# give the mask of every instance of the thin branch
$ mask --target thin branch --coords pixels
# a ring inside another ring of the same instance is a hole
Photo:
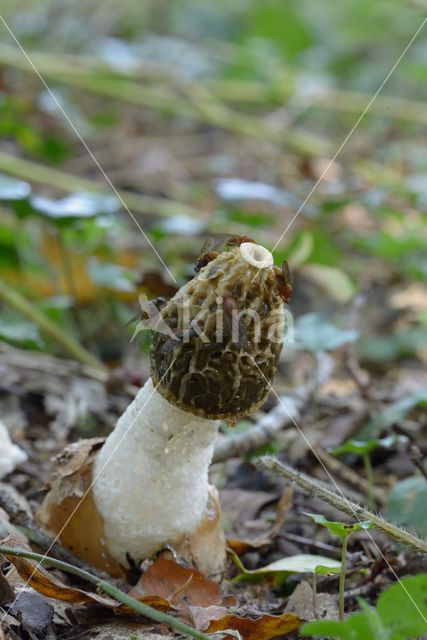
[[[222,462],[228,459],[242,456],[267,445],[286,427],[293,423],[318,387],[325,383],[332,374],[334,365],[333,359],[326,353],[319,354],[317,366],[313,376],[309,381],[291,394],[280,396],[276,405],[259,419],[256,424],[247,431],[234,435],[221,437],[216,444],[213,459],[214,463]]]
[[[213,463],[222,462],[229,459],[243,456],[269,444],[283,429],[292,423],[291,415],[297,420],[300,406],[291,395],[283,397],[284,403],[279,403],[267,413],[263,415],[257,423],[247,431],[228,436],[221,437],[216,444],[213,459]],[[283,406],[290,407],[289,413]]]
[[[352,517],[356,516],[362,520],[367,520],[372,521],[376,528],[387,536],[401,543],[409,546],[421,553],[427,553],[427,541],[420,539],[386,520],[344,497],[338,495],[318,480],[311,479],[308,475],[303,474],[271,457],[262,457],[255,462],[256,467],[261,470],[281,476],[295,483],[307,493],[314,497],[319,498],[341,511]]]
[[[175,630],[189,635],[198,640],[212,640],[209,636],[193,628],[181,621],[168,614],[161,612],[137,600],[111,584],[94,576],[90,573],[65,562],[55,559],[33,552],[0,545],[0,554],[9,557],[19,557],[33,560],[41,564],[47,565],[77,576],[82,579],[92,584],[99,590],[107,594],[119,602],[128,606],[141,615],[145,617],[166,625]]]

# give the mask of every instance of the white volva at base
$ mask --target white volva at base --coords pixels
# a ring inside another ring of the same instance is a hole
[[[220,421],[201,418],[183,411],[173,406],[156,391],[150,378],[121,417],[97,456],[94,468],[94,496],[97,507],[104,521],[106,543],[112,555],[126,565],[126,552],[136,561],[149,556],[167,543],[171,543],[184,534],[193,532],[203,519],[208,497],[208,468],[212,458],[214,442]]]

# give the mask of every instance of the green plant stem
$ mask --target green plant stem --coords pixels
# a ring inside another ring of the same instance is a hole
[[[327,154],[331,148],[327,141],[296,127],[292,127],[292,130],[272,127],[260,118],[232,110],[200,83],[190,82],[183,77],[179,78],[179,86],[172,72],[168,77],[163,77],[163,86],[149,86],[147,82],[134,81],[124,75],[105,67],[88,64],[86,60],[74,57],[73,61],[65,56],[55,55],[54,59],[45,53],[32,51],[27,54],[43,77],[112,98],[159,111],[171,116],[187,117],[197,121],[217,126],[237,134],[252,138],[267,140],[273,144],[284,144],[296,152],[312,156]],[[34,70],[25,57],[8,45],[0,45],[0,65],[10,66],[34,74]],[[177,91],[173,85],[177,83]]]
[[[15,155],[0,151],[0,170],[10,175],[16,176],[22,179],[56,188],[66,192],[72,193],[76,191],[102,193],[111,193],[111,188],[107,183],[103,184],[67,173],[63,171],[21,158]],[[119,195],[130,210],[137,213],[146,213],[163,217],[171,217],[185,213],[186,215],[198,218],[205,217],[206,213],[201,210],[190,205],[163,198],[157,198],[123,190],[118,190]]]
[[[374,499],[374,477],[370,454],[364,454],[363,459],[365,470],[366,477],[368,482],[368,490],[367,501],[368,509],[373,510],[375,506]]]
[[[345,589],[346,567],[347,557],[348,535],[342,535],[342,543],[341,566],[339,585],[339,619],[342,621],[344,618],[344,605],[345,599],[344,597]]]
[[[84,570],[65,562],[36,553],[25,550],[0,545],[0,554],[6,556],[19,557],[33,560],[41,564],[53,567],[74,575],[92,584],[99,590],[107,594],[119,602],[128,606],[141,615],[160,623],[168,625],[171,628],[191,636],[197,640],[212,640],[209,636],[193,628],[181,621],[165,613],[159,611],[135,599],[116,587]]]
[[[147,81],[142,88],[140,78],[157,80],[160,76],[163,84],[177,81],[173,71],[165,68],[161,70],[155,65],[150,68],[146,65],[141,70],[120,72],[96,57],[52,54],[36,51],[28,51],[29,56],[42,75],[65,83],[84,87],[95,92],[131,102],[135,101],[149,107],[159,105],[165,112],[176,113],[178,95],[172,102],[170,91],[161,90],[157,87],[147,89]],[[280,76],[266,79],[260,82],[248,80],[224,79],[216,79],[206,83],[205,88],[218,100],[267,104],[275,99],[280,104],[291,97],[294,104],[312,108],[320,108],[360,114],[369,102],[370,96],[361,92],[330,89],[321,92],[317,95],[311,95],[309,105],[305,96],[295,95],[294,86],[298,79],[298,73],[287,69],[281,71]],[[427,124],[427,114],[423,102],[394,96],[380,96],[376,98],[370,110],[377,116]],[[27,61],[12,45],[0,44],[0,65],[9,66],[27,72],[34,72]],[[215,52],[228,48],[230,43],[215,41]],[[181,100],[178,108],[184,111],[185,105]]]
[[[255,461],[255,466],[260,470],[281,476],[295,483],[307,493],[324,501],[350,516],[359,520],[368,520],[372,522],[379,531],[398,542],[411,547],[417,551],[426,554],[427,552],[427,541],[419,538],[355,503],[347,498],[337,494],[317,479],[315,480],[304,474],[297,471],[288,465],[286,465],[271,457],[266,456]]]
[[[44,314],[22,296],[19,292],[15,290],[0,279],[0,299],[2,300],[38,326],[40,330],[77,360],[84,364],[103,372],[105,372],[106,368],[101,361],[89,352],[73,338],[62,330],[58,325],[54,323]]]
[[[316,95],[311,95],[308,103],[306,96],[296,94],[293,90],[293,85],[297,79],[296,75],[290,76],[288,70],[285,78],[268,82],[260,82],[236,80],[214,80],[206,86],[219,98],[223,100],[261,104],[276,100],[282,102],[292,98],[292,104],[302,108],[329,110],[347,113],[360,114],[369,102],[370,96],[366,93],[332,89],[325,90]],[[383,96],[379,95],[369,110],[375,115],[385,118],[427,124],[427,115],[424,104],[419,101],[393,96]]]

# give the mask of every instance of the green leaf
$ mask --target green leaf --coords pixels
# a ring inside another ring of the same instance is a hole
[[[389,336],[376,335],[376,336],[362,339],[358,344],[357,349],[359,357],[370,362],[384,362],[393,361],[403,357],[412,356],[416,354],[427,347],[427,334],[424,328],[415,326],[411,328]]]
[[[89,275],[93,282],[99,286],[118,291],[127,292],[132,292],[136,289],[133,281],[135,278],[135,274],[130,270],[117,264],[101,262],[97,258],[93,257],[88,260],[87,269]]]
[[[337,560],[322,556],[309,554],[298,554],[280,559],[263,567],[253,570],[247,570],[243,565],[240,559],[233,553],[231,554],[242,573],[236,578],[243,579],[271,574],[282,574],[287,575],[299,573],[320,573],[319,567],[322,567],[327,572],[332,573],[339,572],[341,568],[341,563]]]
[[[342,330],[330,323],[320,315],[314,313],[301,316],[296,324],[295,331],[295,341],[292,346],[294,349],[311,351],[313,352],[334,350],[348,343],[356,340],[358,336],[357,331]]]
[[[361,440],[351,439],[347,441],[338,447],[331,449],[331,453],[336,456],[347,454],[354,454],[360,456],[366,455],[379,448],[391,449],[395,444],[408,442],[408,438],[406,436],[395,434],[390,434],[392,435],[379,439],[370,439],[365,441]]]
[[[315,567],[314,573],[320,575],[331,575],[340,573],[341,569],[341,565],[340,565],[336,567],[332,567],[323,565],[319,565]]]
[[[264,228],[267,226],[272,226],[274,223],[274,218],[263,213],[258,213],[242,211],[237,209],[230,210],[230,209],[224,210],[225,215],[225,219],[230,221],[247,225],[251,227],[260,227]]]
[[[349,302],[353,297],[356,291],[356,287],[343,269],[326,265],[310,263],[305,265],[300,271],[312,281],[331,298],[342,304]]]
[[[293,573],[317,573],[316,569],[320,566],[325,567],[329,570],[340,569],[342,564],[338,561],[327,557],[310,554],[298,554],[283,558],[261,568],[252,571],[251,573],[259,574],[280,572]]]
[[[404,419],[415,407],[427,401],[427,386],[424,386],[413,394],[406,397],[394,403],[375,417],[360,431],[359,436],[362,440],[366,437],[372,437],[391,426],[392,424],[397,423]]]
[[[327,620],[311,622],[304,625],[300,630],[300,635],[304,637],[327,638],[338,638],[344,640],[381,640],[379,637],[375,636],[371,628],[370,623],[365,613],[358,613],[342,621]]]
[[[368,521],[364,521],[351,524],[327,520],[323,515],[303,512],[308,516],[316,523],[326,527],[332,536],[337,536],[342,538],[347,536],[351,533],[362,530],[372,529],[374,526],[372,522]]]
[[[11,201],[24,199],[28,197],[31,191],[31,187],[27,182],[1,174],[0,175],[0,200]]]
[[[37,215],[47,218],[58,225],[64,226],[81,219],[93,218],[97,216],[118,212],[120,206],[119,200],[113,195],[96,193],[75,193],[58,200],[40,196],[33,195],[30,185],[24,181],[0,174],[0,201],[8,202],[17,216],[21,218]]]
[[[427,536],[427,483],[426,479],[420,476],[413,476],[405,479],[394,485],[390,492],[386,506],[388,518],[398,524],[405,525],[415,530],[418,535],[422,537]]]
[[[39,196],[35,196],[31,198],[31,203],[35,211],[39,214],[50,219],[52,221],[61,224],[67,224],[80,219],[91,218],[99,215],[116,212],[119,208],[119,202],[114,196],[101,194],[89,193],[76,193],[59,200],[54,200]]]
[[[250,3],[250,9],[244,23],[247,27],[241,32],[244,40],[253,38],[262,39],[275,44],[287,60],[305,49],[309,49],[313,42],[314,36],[311,30],[314,25],[304,18],[303,13],[298,8],[298,3],[294,2],[283,3],[279,0],[271,0],[267,2],[258,2]]]
[[[4,314],[2,318],[0,318],[0,338],[8,342],[22,346],[31,347],[39,347],[43,345],[43,342],[40,337],[38,327],[32,323],[21,319],[12,314]]]
[[[427,574],[420,574],[416,576],[408,577],[392,586],[381,595],[377,604],[378,612],[387,628],[391,630],[391,637],[395,640],[421,636],[427,633]]]
[[[308,260],[313,250],[314,243],[313,234],[307,230],[303,230],[289,250],[287,250],[282,259],[279,258],[279,263],[286,258],[293,269],[295,269],[300,266]]]
[[[270,184],[245,180],[238,178],[223,178],[216,181],[216,190],[220,198],[226,202],[235,201],[243,201],[247,200],[254,201],[262,201],[270,203],[278,207],[291,206],[295,206],[295,197]]]
[[[403,579],[386,590],[379,598],[376,610],[361,600],[362,611],[349,616],[343,621],[318,621],[305,624],[300,631],[301,636],[323,637],[328,638],[340,638],[344,640],[407,640],[418,637],[424,637],[427,632],[427,574],[421,574]]]

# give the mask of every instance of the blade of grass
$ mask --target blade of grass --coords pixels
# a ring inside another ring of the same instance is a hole
[[[12,154],[0,151],[0,171],[23,179],[52,187],[53,186],[63,191],[72,193],[78,191],[109,193],[108,185],[70,174],[60,170],[43,165],[39,163],[21,158]],[[199,218],[206,215],[203,211],[187,204],[166,199],[147,196],[122,190],[118,192],[130,210],[140,213],[147,213],[164,217],[175,216],[184,213],[189,216]]]
[[[12,288],[0,279],[0,299],[38,326],[40,330],[77,360],[84,364],[104,372],[107,370],[102,362],[89,352],[71,336],[63,331],[59,326],[51,321],[48,317],[22,296],[19,292]]]
[[[56,53],[52,61],[48,55],[28,50],[28,56],[43,77],[132,104],[152,109],[173,116],[187,117],[199,122],[210,124],[249,138],[264,139],[273,144],[284,145],[296,152],[312,156],[327,154],[330,147],[329,142],[301,128],[294,127],[290,129],[271,126],[258,117],[232,110],[217,97],[212,95],[204,86],[181,77],[179,87],[174,87],[176,80],[171,73],[169,85],[164,88],[130,80],[119,73],[71,63],[65,58]],[[24,57],[12,47],[5,45],[0,45],[0,65],[17,68],[25,72],[35,73]]]

